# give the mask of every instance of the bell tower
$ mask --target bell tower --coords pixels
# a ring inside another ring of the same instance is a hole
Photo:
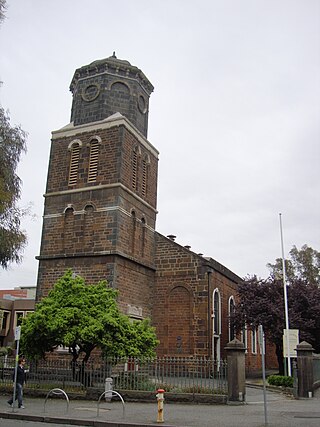
[[[119,290],[119,304],[123,312],[136,318],[150,317],[155,267],[155,236],[157,189],[158,151],[147,139],[149,99],[153,86],[139,68],[131,65],[128,61],[118,60],[114,53],[111,57],[93,62],[76,70],[71,82],[70,89],[73,95],[71,121],[67,126],[52,132],[52,138],[44,206],[42,236],[39,260],[37,291],[37,301],[45,296],[57,280],[68,269],[82,276],[90,284],[106,279],[110,285]]]
[[[101,120],[108,117],[117,112],[123,115],[147,138],[149,98],[154,88],[142,71],[125,60],[120,60],[116,58],[115,53],[110,57],[103,60],[98,60],[80,68],[75,71],[70,87],[73,97],[71,120],[75,126]]]

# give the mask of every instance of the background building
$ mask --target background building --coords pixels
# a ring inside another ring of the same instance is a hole
[[[15,335],[15,328],[21,324],[23,318],[25,318],[29,313],[34,311],[35,307],[35,302],[36,286],[27,286],[25,287],[19,287],[9,290],[0,290],[0,347],[8,347],[15,348],[15,342],[14,337]]]

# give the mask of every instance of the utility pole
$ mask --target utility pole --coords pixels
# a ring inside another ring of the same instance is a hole
[[[290,351],[289,330],[289,325],[288,304],[287,296],[286,275],[285,263],[284,252],[283,236],[282,227],[282,214],[280,213],[279,212],[281,242],[282,258],[283,280],[284,294],[285,316],[286,330],[286,342],[287,346],[288,368],[288,375],[291,376],[291,368]]]

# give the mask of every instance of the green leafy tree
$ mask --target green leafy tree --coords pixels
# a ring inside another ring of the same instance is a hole
[[[22,325],[21,338],[21,351],[29,357],[34,358],[45,358],[47,352],[53,351],[57,346],[62,345],[70,348],[73,356],[73,362],[77,361],[78,357],[83,354],[83,363],[87,362],[93,349],[100,348],[106,356],[140,356],[149,357],[154,356],[156,347],[158,343],[154,330],[150,325],[148,320],[131,323],[129,317],[121,313],[116,303],[117,291],[107,286],[106,282],[100,282],[96,285],[86,285],[84,279],[78,276],[74,277],[71,271],[67,271],[45,298],[36,307],[36,311],[28,315]]]
[[[0,162],[1,166],[0,171],[0,263],[1,267],[6,269],[11,262],[20,262],[22,257],[22,253],[27,241],[26,234],[21,229],[21,220],[29,211],[29,209],[22,209],[17,206],[17,203],[20,198],[21,188],[21,181],[16,172],[17,166],[20,160],[21,153],[26,151],[26,133],[18,126],[12,127],[8,114],[0,105]]]
[[[320,286],[320,252],[317,251],[305,244],[301,247],[300,251],[296,246],[293,246],[289,253],[290,257],[285,260],[286,276],[288,283],[292,283],[296,280],[300,280],[306,283],[313,283]],[[270,270],[270,274],[273,279],[282,279],[283,272],[282,265],[282,258],[277,258],[274,264],[268,263],[267,266]]]
[[[5,18],[5,13],[7,6],[6,4],[6,0],[0,0],[0,24]]]
[[[11,262],[20,262],[22,257],[22,253],[27,241],[26,234],[20,229],[22,217],[29,213],[29,208],[23,210],[16,205],[20,197],[21,185],[21,181],[16,172],[17,166],[19,162],[21,154],[26,151],[26,133],[22,130],[20,126],[11,126],[9,115],[0,105],[0,209],[0,266],[6,269]],[[6,0],[0,0],[0,24],[5,18],[5,13],[7,6]]]

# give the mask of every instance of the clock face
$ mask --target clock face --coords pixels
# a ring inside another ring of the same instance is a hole
[[[147,110],[146,102],[143,96],[141,95],[139,95],[138,100],[138,107],[140,112],[144,114],[148,111]]]
[[[99,85],[95,83],[92,83],[85,86],[82,91],[81,96],[83,100],[89,102],[94,100],[99,96],[100,92],[100,87]]]

